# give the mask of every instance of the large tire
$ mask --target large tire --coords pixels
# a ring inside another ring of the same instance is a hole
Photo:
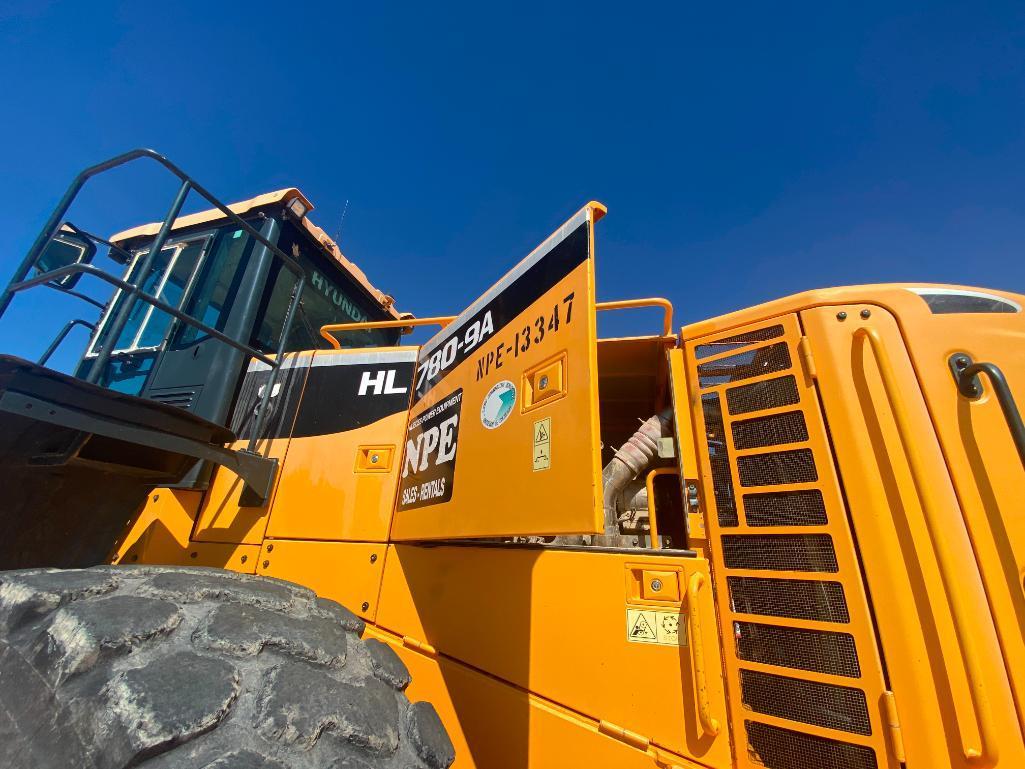
[[[339,605],[288,582],[210,569],[142,566],[0,572],[0,766],[108,769],[140,766],[149,769],[443,769],[453,763],[454,750],[432,705],[410,702],[402,692],[409,683],[409,673],[390,646],[374,640],[359,640],[365,624]]]

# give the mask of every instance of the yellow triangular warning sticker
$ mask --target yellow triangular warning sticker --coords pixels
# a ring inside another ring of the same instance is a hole
[[[543,443],[549,441],[549,436],[548,432],[545,428],[544,422],[537,422],[537,429],[534,440],[535,443]]]
[[[631,638],[641,640],[641,639],[655,641],[656,639],[656,633],[643,614],[639,614],[630,632]]]

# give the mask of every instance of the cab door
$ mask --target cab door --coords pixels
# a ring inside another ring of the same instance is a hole
[[[594,266],[594,225],[607,211],[600,203],[586,205],[419,350],[392,529],[393,540],[599,533],[603,527],[600,478]]]

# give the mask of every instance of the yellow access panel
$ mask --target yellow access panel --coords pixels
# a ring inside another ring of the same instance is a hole
[[[594,282],[594,224],[607,210],[593,201],[584,207],[459,316],[422,347],[419,354],[392,529],[393,540],[583,533],[598,533],[602,528],[597,391],[597,363]]]

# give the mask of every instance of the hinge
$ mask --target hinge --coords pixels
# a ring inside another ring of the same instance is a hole
[[[806,336],[801,336],[798,346],[798,354],[801,359],[807,375],[812,380],[817,379],[817,371],[810,347],[810,342]]]
[[[437,657],[437,651],[434,647],[427,643],[408,636],[403,636],[402,641],[403,645],[420,652],[428,656],[433,657]]]
[[[906,761],[904,744],[901,726],[897,712],[895,697],[892,691],[883,691],[884,712],[886,720],[886,725],[889,736],[889,745],[895,758],[902,763]]]
[[[650,739],[639,734],[618,726],[606,721],[600,720],[598,726],[598,731],[603,734],[640,750],[647,751],[650,745]]]

